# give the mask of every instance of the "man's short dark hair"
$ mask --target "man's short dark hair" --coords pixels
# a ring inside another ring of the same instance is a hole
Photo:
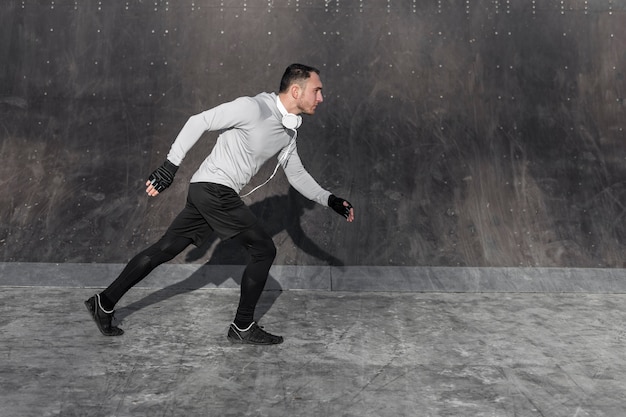
[[[280,86],[279,93],[285,92],[293,83],[298,83],[302,85],[310,76],[312,72],[314,72],[319,75],[320,71],[313,67],[301,64],[294,63],[288,66],[283,75],[281,81]]]

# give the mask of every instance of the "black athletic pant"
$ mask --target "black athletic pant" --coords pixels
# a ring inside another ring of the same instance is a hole
[[[235,319],[235,323],[239,326],[246,326],[254,320],[254,313],[256,305],[265,286],[270,268],[276,256],[276,248],[271,238],[258,224],[232,237],[246,248],[250,256],[250,260],[244,271],[241,284],[241,296]],[[103,308],[112,309],[127,291],[142,280],[157,266],[170,260],[179,254],[192,243],[192,239],[166,233],[158,242],[136,255],[127,265],[115,281],[101,293]]]

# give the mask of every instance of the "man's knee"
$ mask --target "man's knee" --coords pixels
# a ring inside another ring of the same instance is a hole
[[[191,243],[191,239],[176,236],[166,233],[158,242],[144,252],[149,258],[153,266],[155,266],[168,261],[172,259],[180,253]]]
[[[268,239],[270,240],[266,241],[265,255],[267,259],[271,259],[273,261],[275,258],[277,254],[277,249],[272,239]]]
[[[246,246],[251,256],[257,260],[263,260],[273,262],[277,253],[276,247],[271,237],[261,229],[257,228],[243,233],[240,237],[244,246]]]
[[[268,261],[273,262],[276,256],[277,252],[276,246],[271,238],[270,239],[258,240],[252,243],[249,248],[250,255],[257,260],[262,261]]]

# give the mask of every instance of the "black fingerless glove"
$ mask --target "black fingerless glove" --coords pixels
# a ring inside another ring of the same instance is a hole
[[[166,159],[164,163],[151,174],[148,179],[154,188],[160,193],[171,185],[174,179],[175,174],[178,169],[178,167]]]
[[[345,200],[336,196],[331,194],[328,199],[328,206],[342,216],[348,218],[350,214],[350,209],[353,208],[351,204]],[[347,207],[342,203],[347,202]]]

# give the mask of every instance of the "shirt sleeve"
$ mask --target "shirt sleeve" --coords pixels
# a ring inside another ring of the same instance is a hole
[[[328,206],[328,199],[331,194],[331,192],[321,187],[317,182],[306,170],[302,163],[297,151],[297,146],[282,164],[285,173],[290,184],[301,194],[307,198],[324,206]]]
[[[249,97],[241,97],[230,102],[219,105],[211,109],[190,117],[181,130],[173,143],[166,158],[175,165],[180,166],[187,153],[197,142],[205,131],[214,131],[228,129],[235,127],[244,128],[258,118],[260,110],[255,101]]]

